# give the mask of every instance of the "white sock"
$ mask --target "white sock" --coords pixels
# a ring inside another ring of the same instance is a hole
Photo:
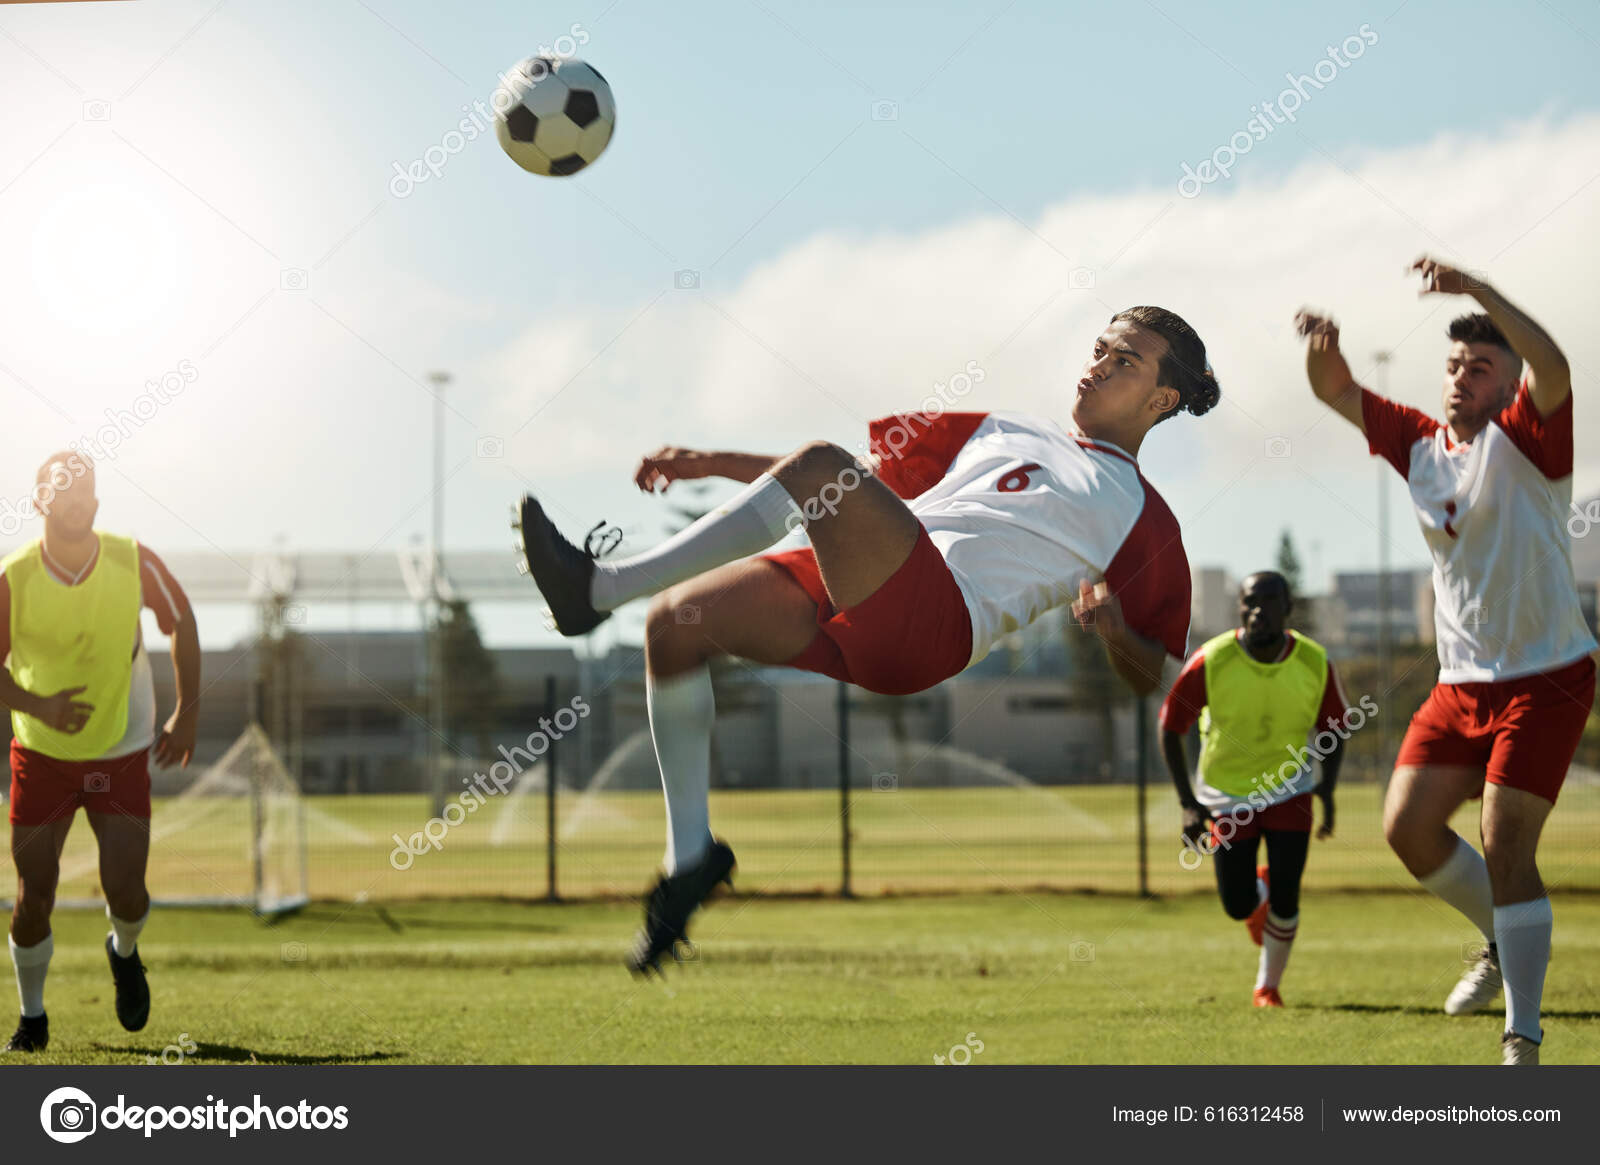
[[[1265,880],[1258,876],[1256,880],[1256,885],[1258,893],[1258,904],[1268,902],[1270,895],[1269,888]]]
[[[44,1014],[44,987],[49,963],[53,953],[53,934],[46,936],[42,941],[29,947],[19,947],[14,939],[7,938],[17,981],[22,1016],[33,1018]]]
[[[714,712],[713,688],[708,666],[662,680],[646,674],[646,697],[651,732],[661,773],[668,820],[668,832],[665,865],[669,875],[696,864],[710,845],[709,810],[710,747]]]
[[[1487,944],[1495,941],[1496,915],[1487,867],[1483,858],[1466,840],[1457,836],[1457,849],[1438,870],[1418,881],[1422,886],[1464,914],[1482,933]]]
[[[634,599],[650,595],[716,567],[765,550],[786,535],[799,520],[799,512],[787,491],[771,476],[763,473],[737,495],[652,549],[615,563],[596,562],[591,587],[591,601],[597,610],[610,611]]]
[[[134,953],[138,938],[149,916],[148,907],[145,915],[135,921],[129,922],[116,917],[108,904],[106,914],[112,928],[111,933],[115,953],[120,957],[126,958]]]
[[[1256,984],[1257,988],[1278,987],[1287,964],[1297,930],[1298,915],[1284,920],[1269,909],[1263,935],[1263,941]]]
[[[1526,902],[1493,907],[1493,917],[1506,1003],[1506,1029],[1536,1042],[1542,1039],[1540,1012],[1544,982],[1550,953],[1553,918],[1549,898],[1545,896]]]

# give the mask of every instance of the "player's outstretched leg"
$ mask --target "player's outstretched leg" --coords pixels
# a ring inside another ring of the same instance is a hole
[[[107,898],[106,912],[111,927],[104,944],[115,987],[115,1010],[120,1024],[128,1031],[140,1031],[148,1021],[151,1002],[146,973],[136,944],[148,916],[150,904],[145,882],[149,842],[149,819],[111,814],[91,813],[87,814],[98,841],[101,885]]]
[[[6,1052],[32,1052],[45,1050],[49,1040],[48,1020],[44,1005],[44,988],[53,949],[50,921],[59,871],[59,855],[71,823],[70,817],[44,825],[12,825],[11,850],[18,877],[18,890],[9,935],[9,947],[16,978],[21,1008],[20,1024],[6,1046]]]
[[[1264,830],[1268,864],[1267,887],[1269,896],[1262,927],[1261,952],[1253,999],[1257,1007],[1284,1006],[1279,990],[1298,929],[1299,891],[1310,843],[1310,830]]]
[[[1384,825],[1387,842],[1420,885],[1463,913],[1481,932],[1485,946],[1473,965],[1465,972],[1447,997],[1443,1010],[1450,1015],[1471,1015],[1494,1001],[1501,994],[1502,978],[1495,939],[1494,906],[1488,866],[1475,849],[1449,827],[1449,820],[1459,806],[1483,787],[1483,770],[1462,766],[1403,766],[1394,770],[1385,799]]]
[[[1493,923],[1504,983],[1506,1025],[1502,1040],[1502,1062],[1507,1065],[1538,1064],[1543,1033],[1540,1017],[1545,976],[1550,953],[1553,921],[1550,903],[1536,865],[1536,851],[1543,825],[1553,805],[1540,795],[1490,782],[1485,786],[1482,825],[1485,853],[1494,894]]]
[[[591,546],[576,547],[560,534],[535,498],[524,495],[513,527],[519,530],[524,564],[548,603],[558,630],[566,636],[583,635],[606,619],[613,610],[634,599],[652,595],[713,568],[762,551],[781,539],[799,519],[790,495],[772,474],[762,474],[740,493],[660,545],[638,555],[615,562],[599,563]]]

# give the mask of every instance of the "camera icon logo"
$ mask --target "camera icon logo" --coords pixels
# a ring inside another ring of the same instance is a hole
[[[287,604],[283,610],[283,620],[284,624],[303,625],[306,621],[306,608],[300,604]]]
[[[896,102],[889,100],[878,100],[871,103],[871,120],[883,122],[898,120],[898,106]]]
[[[74,1087],[65,1086],[53,1090],[45,1097],[40,1109],[41,1126],[48,1137],[60,1143],[77,1143],[97,1131],[97,1108],[94,1101],[84,1092]]]
[[[1291,455],[1292,447],[1288,438],[1280,436],[1266,438],[1264,445],[1264,456],[1269,459],[1286,459]]]
[[[695,290],[700,288],[700,275],[697,270],[687,269],[682,269],[674,272],[673,283],[674,288],[678,290]]]
[[[288,291],[302,291],[308,288],[308,274],[305,269],[293,268],[285,268],[280,273],[280,289]]]
[[[1094,269],[1086,267],[1075,267],[1068,273],[1068,280],[1069,288],[1075,290],[1093,289],[1096,285],[1096,275]]]
[[[486,436],[479,439],[477,443],[477,457],[484,459],[497,459],[504,456],[504,440],[497,436]]]
[[[1069,951],[1069,960],[1076,963],[1093,963],[1096,958],[1096,948],[1094,943],[1080,940],[1070,944]]]
[[[898,779],[896,773],[884,771],[873,774],[871,781],[871,787],[873,792],[894,791],[898,790]]]
[[[85,775],[84,780],[84,792],[89,793],[109,793],[111,783],[109,774],[104,772],[93,772]]]
[[[296,941],[280,943],[280,960],[286,964],[306,962],[307,957],[307,948],[305,943]]]
[[[675,609],[674,614],[676,623],[680,625],[698,625],[701,621],[701,607],[691,604],[685,604]]]
[[[111,103],[103,99],[90,99],[83,102],[82,115],[84,122],[105,122],[111,119]]]

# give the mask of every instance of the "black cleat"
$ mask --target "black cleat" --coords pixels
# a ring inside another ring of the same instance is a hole
[[[517,518],[513,525],[518,531],[522,559],[518,570],[531,575],[548,605],[557,630],[568,637],[586,634],[610,616],[610,612],[596,610],[591,603],[591,585],[596,554],[589,549],[574,546],[558,531],[533,496],[525,494],[517,507]]]
[[[144,968],[136,948],[130,956],[122,957],[116,954],[112,936],[107,935],[105,947],[116,987],[115,1008],[119,1022],[127,1031],[139,1031],[146,1025],[150,1011],[150,996]]]
[[[47,1048],[49,1041],[48,1019],[46,1014],[42,1013],[36,1017],[21,1016],[18,1027],[5,1048],[4,1052],[20,1052],[29,1053],[42,1051]]]
[[[690,870],[660,878],[645,902],[645,924],[626,963],[633,973],[647,977],[651,970],[664,975],[659,962],[662,956],[670,952],[676,961],[684,961],[678,949],[679,944],[687,944],[686,928],[689,918],[720,884],[732,885],[731,875],[736,863],[733,851],[725,843],[714,841],[701,862]]]

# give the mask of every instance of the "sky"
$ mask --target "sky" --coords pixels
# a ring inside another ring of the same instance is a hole
[[[1568,0],[1519,7],[1385,0],[1380,4],[1012,4],[638,3],[438,5],[390,0],[140,0],[133,3],[0,6],[0,400],[0,548],[37,536],[37,519],[11,519],[43,454],[119,420],[118,445],[100,467],[101,523],[165,550],[300,548],[391,554],[428,534],[435,371],[445,371],[445,548],[508,548],[507,505],[532,489],[574,535],[605,517],[641,550],[668,529],[668,503],[632,489],[637,458],[663,443],[778,453],[819,437],[857,448],[872,417],[913,407],[975,361],[985,374],[960,406],[1065,415],[1083,359],[1112,311],[1152,301],[1179,311],[1204,337],[1224,398],[1212,415],[1163,423],[1141,451],[1143,471],[1179,516],[1191,562],[1245,573],[1270,562],[1281,530],[1291,529],[1318,587],[1335,571],[1378,563],[1378,470],[1357,434],[1311,399],[1290,320],[1303,303],[1335,313],[1358,378],[1377,387],[1382,349],[1391,395],[1436,411],[1448,320],[1469,302],[1419,297],[1404,267],[1424,250],[1483,273],[1549,328],[1572,361],[1581,417],[1600,362],[1587,257],[1600,252],[1600,11]],[[611,81],[619,126],[604,157],[572,179],[537,178],[513,166],[488,132],[461,144],[448,136],[518,58],[569,45]],[[1389,556],[1397,567],[1426,562],[1399,483],[1392,487]],[[491,642],[547,642],[526,610],[486,613]],[[1600,453],[1579,441],[1576,495],[1600,490]],[[234,639],[248,621],[241,611],[201,623],[208,644]]]

